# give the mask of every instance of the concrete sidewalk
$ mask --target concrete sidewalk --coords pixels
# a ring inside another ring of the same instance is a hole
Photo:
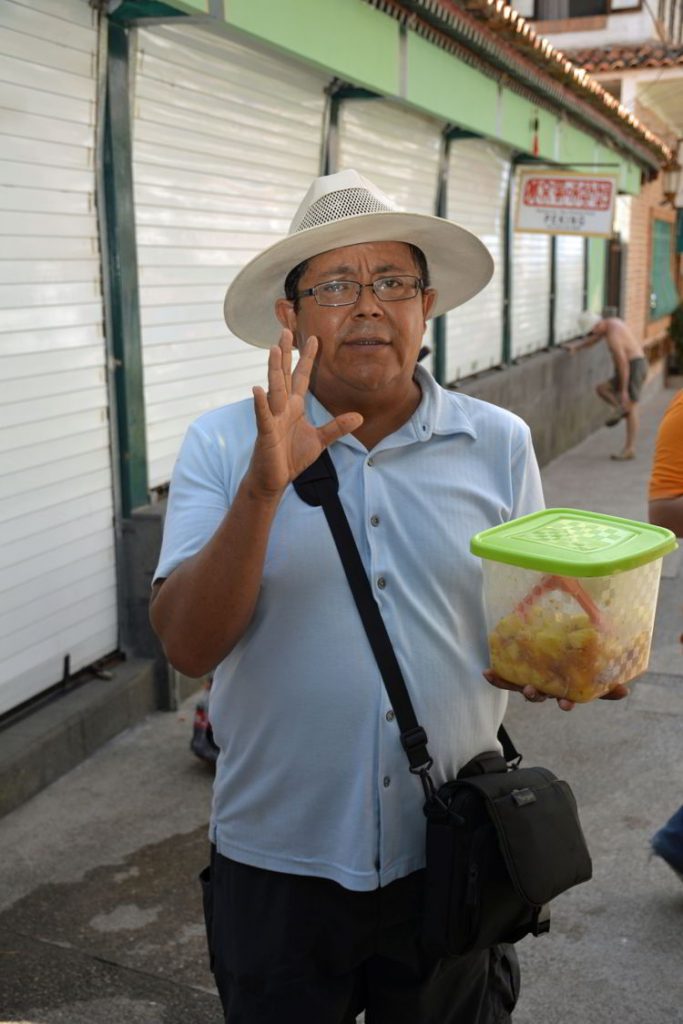
[[[187,701],[180,713],[156,712],[115,739],[0,822],[0,1021],[34,1024],[218,1024],[222,1018],[207,965],[196,875],[206,861],[211,773],[188,752],[193,702]],[[555,901],[551,935],[519,943],[524,985],[514,1024],[671,1024],[682,1019],[681,928],[683,924],[683,887],[666,865],[648,858],[648,837],[683,800],[681,729],[683,722],[683,664],[678,637],[683,627],[683,580],[677,552],[666,560],[650,671],[634,685],[630,699],[620,702],[597,702],[565,715],[551,702],[535,706],[511,698],[507,723],[528,764],[544,763],[572,782],[594,859],[594,880]],[[548,505],[582,507],[640,519],[646,518],[646,486],[655,431],[673,391],[651,393],[644,403],[641,451],[634,462],[612,463],[608,457],[621,443],[623,427],[602,430],[546,467],[543,473]]]

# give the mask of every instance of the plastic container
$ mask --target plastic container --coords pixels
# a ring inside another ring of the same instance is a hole
[[[519,685],[531,684],[544,693],[578,702],[588,702],[644,672],[648,663],[663,556],[678,546],[674,534],[667,529],[635,521],[573,509],[547,509],[483,531],[471,539],[471,551],[483,559],[485,604],[492,669],[503,679]]]

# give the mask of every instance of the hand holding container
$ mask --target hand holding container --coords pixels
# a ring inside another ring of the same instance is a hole
[[[530,684],[546,694],[579,702],[591,701],[644,672],[648,664],[663,555],[676,548],[676,538],[670,530],[636,521],[574,509],[548,509],[493,527],[472,537],[471,551],[483,559],[485,605],[492,670],[503,679],[522,686]]]

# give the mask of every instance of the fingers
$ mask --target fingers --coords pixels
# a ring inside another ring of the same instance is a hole
[[[601,700],[620,700],[629,696],[630,692],[627,686],[621,684],[617,684],[608,692],[600,697]]]
[[[511,683],[503,679],[490,669],[483,672],[484,678],[492,685],[497,688],[520,693],[528,702],[535,703],[542,703],[548,699],[548,695],[529,685],[524,686]],[[564,698],[558,698],[557,702],[562,711],[571,711],[575,706],[575,702]]]
[[[522,688],[522,694],[527,701],[534,703],[540,703],[545,701],[547,695],[539,691],[534,687],[530,685],[527,685]]]
[[[484,677],[489,683],[497,688],[515,692],[522,692],[523,687],[519,685],[511,683],[499,676],[491,670],[487,670],[482,673]]]
[[[281,335],[279,344],[282,355],[282,372],[286,391],[288,395],[291,393],[292,365],[293,336],[291,331],[287,329],[283,329]]]
[[[293,373],[291,379],[291,392],[301,397],[305,396],[309,386],[311,373],[318,348],[318,339],[314,336],[310,336],[306,341],[303,347],[300,351],[300,356],[296,368]]]
[[[485,679],[492,685],[502,689],[520,689],[516,685],[508,683],[491,670],[489,669],[482,673]]]
[[[255,413],[258,433],[262,435],[272,431],[272,416],[267,396],[263,388],[256,386],[252,388],[253,392]]]
[[[272,413],[277,415],[283,412],[287,403],[288,393],[283,372],[283,352],[279,346],[274,346],[269,350],[268,367],[268,404]]]
[[[362,415],[354,412],[342,414],[318,429],[318,437],[322,445],[326,447],[330,445],[341,437],[352,432],[360,427],[363,421]]]

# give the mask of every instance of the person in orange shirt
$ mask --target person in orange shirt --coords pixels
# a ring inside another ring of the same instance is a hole
[[[683,537],[683,391],[681,389],[667,408],[657,433],[655,452],[649,487],[649,519],[651,523],[669,528],[679,537]],[[651,846],[653,853],[663,859],[683,881],[683,804],[678,810],[652,837]]]
[[[657,434],[655,452],[649,487],[649,519],[651,523],[669,528],[679,537],[683,537],[683,390],[680,390],[666,410]]]

